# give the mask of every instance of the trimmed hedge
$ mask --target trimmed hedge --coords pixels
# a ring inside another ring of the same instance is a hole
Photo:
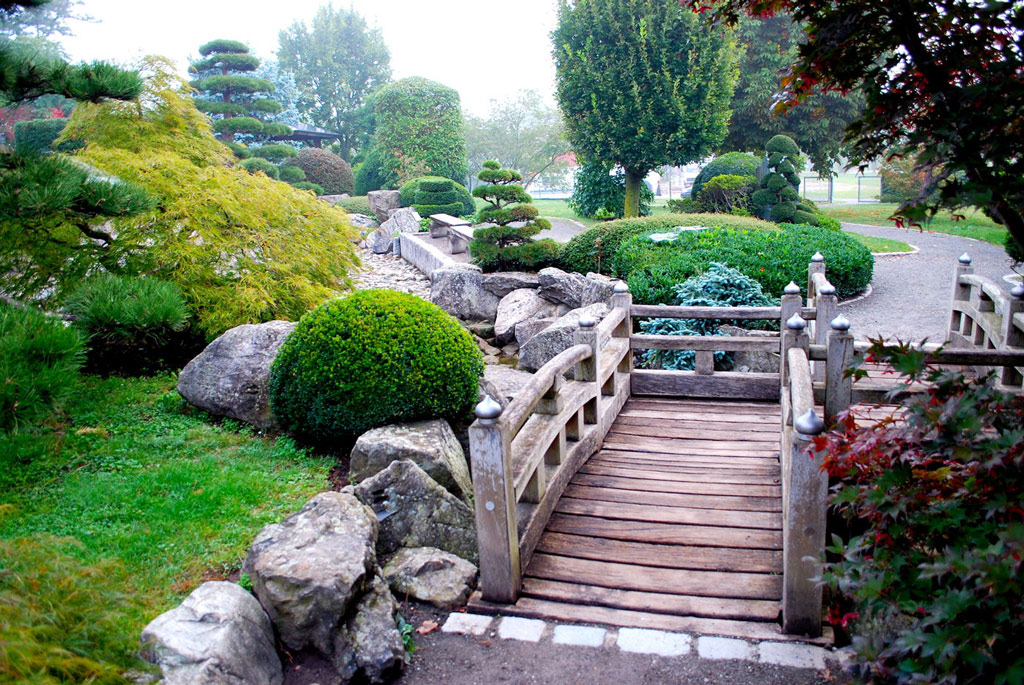
[[[279,178],[283,181],[292,184],[302,182],[306,180],[306,174],[302,169],[296,166],[290,164],[288,165],[279,166]]]
[[[613,261],[612,270],[615,275],[626,280],[636,302],[647,304],[669,303],[675,299],[676,285],[701,272],[714,262],[732,267],[759,282],[767,295],[778,296],[790,281],[806,283],[807,266],[814,252],[821,252],[826,258],[828,280],[836,287],[839,298],[848,298],[862,291],[871,282],[874,261],[869,249],[849,235],[816,226],[783,224],[778,231],[757,231],[730,229],[717,229],[681,233],[674,241],[654,242],[642,235],[632,237],[621,245]]]
[[[297,156],[298,152],[294,147],[282,144],[266,144],[251,150],[252,155],[258,157],[274,162],[279,163],[287,159],[293,158]]]
[[[634,236],[667,230],[679,226],[699,225],[754,230],[777,230],[777,225],[757,219],[723,214],[661,214],[647,217],[623,219],[600,224],[573,237],[562,249],[561,261],[563,269],[580,273],[597,272],[611,274],[611,261],[621,244]]]
[[[363,214],[374,218],[375,216],[368,202],[368,197],[364,195],[347,198],[335,203],[335,207],[340,207],[350,213],[354,213]]]
[[[388,290],[366,290],[326,303],[303,316],[294,332],[288,337],[272,365],[269,383],[270,406],[285,428],[320,444],[345,438],[385,424],[435,418],[464,419],[477,399],[479,379],[483,372],[482,356],[471,335],[440,307],[415,296]]]
[[[691,199],[696,201],[703,185],[710,179],[720,175],[755,176],[761,160],[751,154],[739,152],[729,152],[715,158],[702,168],[695,180],[691,190]]]
[[[306,175],[306,180],[322,187],[325,194],[353,194],[354,188],[354,177],[350,166],[345,160],[331,152],[320,148],[303,148],[290,162],[304,171]]]
[[[476,206],[472,196],[464,186],[447,178],[435,176],[423,176],[408,181],[399,188],[400,194],[400,206],[405,207],[412,207],[417,201],[417,194],[421,189],[422,183],[439,183],[445,181],[450,182],[457,196],[457,201],[463,205],[459,210],[452,212],[444,212],[460,216],[476,214]]]
[[[460,200],[460,196],[454,187],[454,182],[449,179],[425,180],[420,182],[415,193],[415,202],[412,206],[423,218],[435,214],[443,214],[458,215],[464,207]]]

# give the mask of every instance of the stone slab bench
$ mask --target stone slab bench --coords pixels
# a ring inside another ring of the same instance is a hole
[[[473,230],[469,221],[445,214],[436,214],[430,216],[431,221],[430,234],[432,238],[448,238],[452,254],[467,253],[469,242],[473,237]]]

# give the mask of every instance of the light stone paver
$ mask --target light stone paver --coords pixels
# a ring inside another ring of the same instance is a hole
[[[514,639],[529,642],[539,642],[546,625],[544,621],[533,619],[529,619],[518,617],[503,617],[500,622],[498,629],[498,636],[504,639]]]
[[[800,644],[772,642],[763,642],[758,645],[760,661],[764,663],[797,668],[808,668],[820,670],[825,669],[825,650],[815,646]]]
[[[686,634],[647,629],[627,628],[621,628],[618,632],[617,645],[624,651],[638,653],[656,654],[662,656],[680,656],[690,653],[691,637]]]
[[[739,639],[709,636],[700,636],[697,641],[697,653],[701,658],[712,659],[725,659],[750,660],[754,658],[753,645],[743,640]]]
[[[466,613],[451,613],[442,627],[442,632],[473,635],[478,636],[484,635],[491,623],[493,617],[485,615]]]
[[[600,647],[604,645],[606,630],[601,628],[593,627],[570,625],[557,625],[554,630],[553,643],[560,644],[595,647]]]

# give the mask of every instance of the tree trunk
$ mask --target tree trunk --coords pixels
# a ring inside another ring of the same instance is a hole
[[[639,216],[639,209],[640,189],[645,174],[626,170],[625,179],[625,208],[624,217],[629,218]]]

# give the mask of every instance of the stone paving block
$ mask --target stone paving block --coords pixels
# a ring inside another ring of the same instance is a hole
[[[491,616],[466,613],[451,613],[442,627],[442,632],[481,636],[486,632],[490,625],[492,620]]]
[[[820,670],[825,669],[825,650],[816,646],[792,643],[763,642],[758,645],[760,662],[798,668],[809,668]]]
[[[605,629],[594,627],[567,625],[557,625],[554,630],[553,642],[557,644],[562,644],[582,646],[599,647],[603,646],[606,633]]]
[[[656,654],[662,656],[681,656],[689,653],[691,640],[690,636],[686,634],[647,629],[627,628],[621,628],[618,632],[617,644],[624,651],[638,653]]]
[[[539,642],[545,627],[545,622],[540,620],[517,617],[503,617],[500,622],[498,629],[498,636],[504,639],[513,639],[530,642]]]
[[[697,650],[699,657],[707,659],[724,659],[751,660],[755,657],[753,646],[744,640],[739,639],[707,636],[700,636],[697,641]]]

